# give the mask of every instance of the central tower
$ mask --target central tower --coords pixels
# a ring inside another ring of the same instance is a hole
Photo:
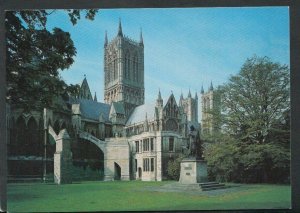
[[[104,99],[105,103],[111,104],[113,102],[119,102],[123,104],[126,117],[130,114],[131,110],[137,106],[144,104],[144,46],[143,41],[142,32],[140,32],[140,41],[138,42],[131,39],[123,35],[121,21],[119,21],[118,35],[113,39],[109,43],[107,37],[107,33],[105,34],[104,53]]]

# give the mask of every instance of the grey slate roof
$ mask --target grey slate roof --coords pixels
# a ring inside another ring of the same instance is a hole
[[[139,123],[145,121],[146,114],[147,114],[147,118],[148,120],[152,120],[155,119],[155,103],[150,103],[152,104],[147,104],[141,105],[135,108],[128,119],[126,123],[126,125],[130,125],[135,123]]]
[[[94,101],[93,100],[83,99],[77,99],[72,103],[76,104],[80,104],[80,106],[81,116],[84,118],[93,120],[98,121],[99,119],[100,114],[102,113],[105,120],[105,121],[109,121],[109,119],[110,105],[108,104],[103,103]]]
[[[122,103],[116,102],[112,102],[112,104],[116,112],[116,113],[121,114],[123,114],[124,116],[125,112],[124,107]]]

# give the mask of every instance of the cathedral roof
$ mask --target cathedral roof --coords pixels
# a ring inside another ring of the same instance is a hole
[[[105,120],[105,121],[109,121],[109,117],[110,105],[108,104],[97,102],[92,100],[82,99],[78,99],[74,102],[81,105],[80,106],[81,116],[84,118],[93,120],[98,121],[99,119],[100,114],[102,113]]]
[[[132,113],[128,119],[126,123],[126,125],[129,125],[142,122],[144,122],[147,114],[147,120],[154,120],[155,118],[155,103],[150,103],[152,104],[147,104],[141,105],[135,108]]]
[[[112,102],[112,106],[114,109],[115,113],[120,114],[125,114],[125,112],[123,104],[118,102]]]

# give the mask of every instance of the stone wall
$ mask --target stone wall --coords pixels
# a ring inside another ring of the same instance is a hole
[[[116,175],[116,167],[120,166],[120,180],[129,180],[130,178],[130,173],[129,169],[130,157],[129,145],[126,138],[110,138],[105,141],[106,143],[104,162],[104,180],[106,181],[113,180],[117,180]]]

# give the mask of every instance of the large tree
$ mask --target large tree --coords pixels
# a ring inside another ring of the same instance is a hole
[[[270,142],[271,137],[271,133],[277,132],[283,127],[277,124],[286,122],[287,117],[290,107],[290,95],[289,91],[290,85],[289,69],[287,65],[283,65],[272,62],[268,57],[258,57],[254,56],[246,61],[237,75],[231,77],[228,83],[221,87],[222,99],[222,106],[224,122],[223,127],[229,133],[244,142],[260,144],[264,144]],[[284,130],[289,131],[289,123],[285,123],[288,127]]]
[[[267,57],[258,57],[254,56],[246,61],[237,75],[231,77],[227,83],[220,87],[219,93],[221,96],[221,113],[219,113],[219,109],[215,109],[210,112],[216,119],[222,131],[215,133],[211,137],[215,142],[207,146],[204,153],[205,158],[208,163],[208,170],[210,177],[223,181],[250,182],[289,182],[290,153],[289,149],[290,115],[289,70],[288,66],[273,62]]]
[[[66,85],[64,81],[60,78],[59,72],[69,68],[74,61],[73,58],[76,54],[76,49],[69,33],[57,28],[55,28],[50,31],[46,28],[47,18],[54,11],[40,10],[28,10],[24,11],[7,11],[5,16],[6,36],[6,56],[7,90],[7,102],[18,105],[22,107],[26,110],[37,108],[49,107],[52,103],[54,97],[60,95],[65,96],[68,94],[75,94],[79,87],[75,85]],[[71,22],[75,25],[80,16],[81,10],[67,10]],[[96,10],[84,10],[85,18],[93,20]]]

